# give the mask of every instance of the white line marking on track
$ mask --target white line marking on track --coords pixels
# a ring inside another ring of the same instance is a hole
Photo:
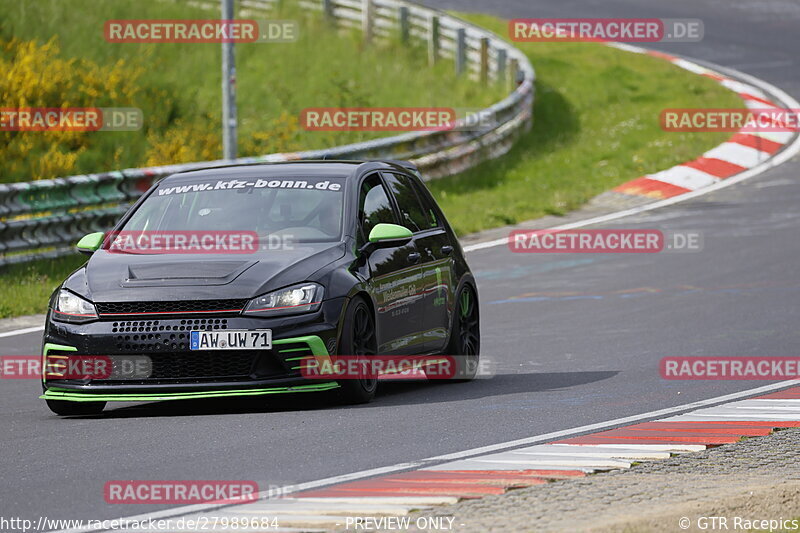
[[[411,495],[407,496],[361,496],[345,497],[303,498],[304,501],[348,504],[357,503],[392,504],[417,506],[442,505],[457,503],[459,498],[451,496],[424,496]]]
[[[703,154],[703,157],[719,159],[745,168],[749,168],[767,160],[770,156],[770,154],[736,143],[726,142]]]
[[[718,74],[711,70],[701,66],[689,61],[679,58],[671,62],[682,69],[701,75],[704,74]]]
[[[714,412],[710,413],[695,413],[673,417],[663,420],[667,422],[691,421],[695,422],[702,421],[715,421],[768,422],[792,422],[797,421],[799,415],[770,415],[754,413],[755,414],[747,413],[727,413]]]
[[[786,144],[794,134],[788,131],[786,132],[748,132],[748,134],[754,136],[763,138],[781,144]]]
[[[669,169],[645,176],[645,177],[671,184],[691,190],[695,190],[709,186],[720,181],[717,177],[694,168],[681,165],[678,165]]]
[[[741,93],[750,94],[767,100],[767,95],[763,91],[753,88],[751,85],[740,82],[733,80],[727,79],[720,82],[720,84],[734,92]]]
[[[25,328],[22,329],[5,332],[0,333],[0,338],[13,336],[26,334],[44,330],[44,326],[37,326],[33,327]]]
[[[663,451],[673,453],[688,453],[696,451],[700,451],[706,449],[706,445],[684,444],[612,444],[595,445],[554,444],[554,446],[571,446],[575,447],[580,446],[601,446],[604,448],[635,449],[644,450]]]
[[[448,471],[452,470],[481,472],[490,471],[499,471],[504,470],[508,471],[531,470],[566,471],[580,471],[586,473],[591,473],[600,469],[584,466],[567,465],[554,463],[555,464],[523,464],[513,461],[491,461],[469,460],[462,460],[447,464],[430,467],[425,469],[427,471]],[[607,469],[612,467],[602,468]]]
[[[513,452],[504,452],[506,453],[493,454],[476,459],[470,459],[462,462],[467,463],[483,464],[488,463],[505,463],[518,465],[520,471],[530,468],[543,469],[553,469],[552,466],[556,466],[562,470],[567,470],[573,467],[594,468],[626,468],[630,467],[631,462],[618,459],[608,458],[565,456],[555,456],[545,455],[539,456]],[[454,471],[461,468],[453,468]],[[449,466],[445,464],[440,466]]]
[[[615,42],[606,43],[608,46],[629,52],[634,53],[641,54],[645,53],[645,49],[623,43]]]
[[[288,498],[262,502],[258,502],[246,504],[237,509],[237,513],[251,513],[255,512],[293,514],[319,513],[323,512],[336,515],[356,515],[360,513],[371,514],[389,514],[404,515],[413,510],[415,506],[402,505],[353,502],[335,502],[309,501],[305,498]]]
[[[553,445],[542,445],[516,450],[516,453],[526,453],[530,450],[546,456],[547,454],[611,458],[636,459],[658,459],[670,457],[670,453],[666,451],[639,449],[619,449],[609,448],[604,445],[594,445],[590,444],[584,445],[560,444]]]
[[[778,106],[772,105],[766,103],[751,99],[745,99],[745,105],[747,109],[762,110],[776,111],[780,111],[782,109]],[[783,118],[782,116],[777,118]]]

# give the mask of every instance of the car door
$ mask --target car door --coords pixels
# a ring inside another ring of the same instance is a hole
[[[420,352],[424,343],[421,333],[423,315],[421,272],[419,264],[421,257],[412,239],[407,245],[373,250],[367,259],[370,275],[369,287],[376,304],[376,326],[379,354],[408,354]],[[396,211],[379,173],[375,173],[366,177],[361,183],[359,190],[359,229],[356,242],[359,247],[367,242],[370,231],[379,223],[399,224]]]
[[[384,172],[384,178],[388,188],[396,202],[401,224],[412,230],[414,245],[421,256],[420,263],[422,280],[424,329],[422,333],[425,339],[424,348],[426,352],[437,351],[444,349],[450,324],[451,292],[453,276],[452,248],[442,224],[431,207],[426,205],[427,198],[422,194],[417,185],[410,177],[400,173]]]

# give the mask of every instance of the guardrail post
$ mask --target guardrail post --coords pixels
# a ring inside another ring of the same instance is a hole
[[[461,75],[465,72],[467,59],[466,34],[466,30],[463,28],[458,28],[456,34],[456,43],[455,64],[456,74]]]
[[[437,63],[439,57],[440,45],[440,20],[438,16],[433,16],[431,20],[428,51],[429,53],[429,64],[433,65]]]
[[[55,241],[62,245],[69,246],[72,242],[72,234],[70,228],[73,222],[74,215],[62,215],[58,217],[58,223],[53,231]]]
[[[373,0],[362,0],[362,29],[364,40],[367,42],[371,42],[373,38],[374,28],[374,24],[375,8]]]
[[[335,18],[333,8],[333,0],[322,0],[323,11],[326,21],[330,23],[335,23]]]
[[[71,192],[78,206],[87,206],[101,203],[102,199],[97,192],[97,186],[98,180],[96,176],[92,175],[83,175],[79,176],[74,176],[69,178],[73,185]]]
[[[507,53],[505,48],[499,48],[497,52],[497,61],[496,82],[500,84],[504,83],[506,72]]]
[[[4,234],[7,226],[4,222],[0,222],[0,265],[4,264],[5,259],[2,254],[7,250],[6,242],[6,238]]]
[[[517,86],[517,81],[519,70],[519,66],[518,59],[512,58],[510,62],[509,75],[508,80],[509,90],[514,91]]]
[[[118,188],[123,179],[122,173],[118,171],[111,172],[96,174],[91,175],[98,179],[97,193],[104,203],[110,203],[114,202],[118,203],[125,200],[125,194]]]
[[[480,81],[485,84],[488,80],[489,58],[489,40],[486,36],[480,39]]]
[[[399,11],[399,27],[400,39],[402,43],[407,43],[410,39],[410,23],[409,18],[410,14],[408,6],[400,6]]]
[[[17,220],[13,221],[7,222],[4,234],[5,247],[6,251],[15,251],[25,249],[31,244],[25,240],[22,235],[24,230],[28,224],[28,220]]]
[[[30,183],[12,183],[10,186],[12,193],[7,204],[10,214],[27,213],[31,212],[32,210],[31,206],[25,202],[25,197],[30,189]]]
[[[0,184],[0,217],[6,216],[11,210],[7,205],[10,201],[10,199],[13,193],[12,189],[8,185]]]

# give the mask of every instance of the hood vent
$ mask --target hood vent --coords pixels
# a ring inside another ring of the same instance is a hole
[[[229,283],[246,270],[258,262],[256,261],[184,261],[182,262],[158,262],[134,264],[128,265],[127,279],[122,281],[122,287],[151,286],[179,286],[190,285],[194,286],[215,285],[223,285]]]

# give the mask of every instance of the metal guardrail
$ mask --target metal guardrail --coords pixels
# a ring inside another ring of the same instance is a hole
[[[507,97],[478,114],[495,119],[470,129],[456,127],[450,130],[415,132],[331,148],[244,158],[131,169],[22,183],[0,184],[0,265],[70,254],[72,244],[88,232],[108,230],[135,200],[157,181],[173,173],[234,163],[273,162],[312,159],[407,159],[415,163],[427,180],[458,173],[510,150],[516,137],[531,126],[535,72],[524,54],[491,32],[442,12],[400,0],[297,0],[300,7],[322,11],[338,27],[362,29],[365,40],[396,37],[404,41],[419,40],[426,42],[431,64],[442,58],[454,58],[456,71],[482,83],[507,83],[511,90]],[[276,0],[241,0],[240,11],[244,17],[268,13]],[[212,0],[191,0],[189,5],[216,10],[218,4]]]

